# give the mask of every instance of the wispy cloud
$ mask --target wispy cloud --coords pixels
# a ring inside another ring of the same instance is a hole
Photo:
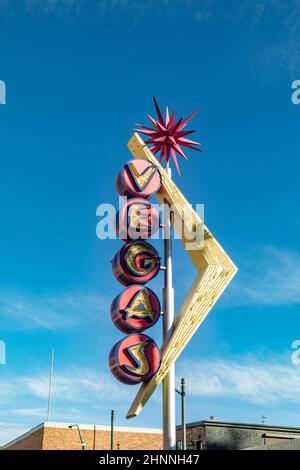
[[[128,392],[128,388],[116,381],[111,374],[93,370],[75,367],[70,367],[67,369],[59,370],[55,373],[53,381],[53,401],[62,402],[88,402],[92,400],[94,404],[100,404],[108,400],[115,400],[120,399],[125,401],[130,400],[131,396]],[[25,375],[17,376],[6,374],[0,380],[0,403],[10,402],[16,398],[26,397],[30,397],[43,400],[46,403],[48,395],[49,383],[49,379],[48,374],[42,373],[36,373],[31,375]]]
[[[121,398],[125,400],[128,395],[128,390],[116,381],[111,375],[101,372],[96,372],[91,370],[73,367],[65,371],[59,372],[55,374],[53,385],[53,398],[61,399],[69,401],[89,401],[92,397],[97,398],[97,401],[103,401],[104,397],[108,398],[112,400]],[[16,383],[25,388],[29,394],[38,398],[47,398],[48,394],[48,389],[49,379],[47,375],[42,374],[34,377],[20,377],[14,380]]]
[[[110,373],[76,366],[72,366],[62,369],[56,369],[53,378],[51,420],[67,422],[83,422],[103,424],[109,420],[109,411],[113,405],[119,418],[124,415],[124,409],[128,408],[136,393],[137,388],[123,385],[117,381]],[[49,380],[49,376],[43,372],[36,371],[30,374],[16,375],[5,373],[0,377],[0,416],[3,421],[0,425],[0,444],[3,444],[31,428],[38,423],[46,420]]]
[[[276,80],[283,74],[289,74],[293,80],[297,76],[300,53],[299,39],[300,33],[300,4],[298,0],[283,1],[279,0],[232,0],[228,3],[216,0],[88,0],[0,0],[0,12],[13,15],[24,14],[31,14],[54,15],[60,18],[67,18],[73,21],[77,18],[97,18],[101,21],[111,20],[117,22],[123,18],[131,24],[137,23],[144,20],[151,21],[157,17],[176,17],[190,19],[191,24],[213,23],[219,23],[221,17],[223,24],[242,24],[248,29],[264,28],[264,35],[260,44],[253,44],[249,51],[249,68],[253,70],[253,74],[265,83]]]
[[[47,411],[47,407],[45,406],[43,407],[35,407],[13,408],[7,408],[0,412],[2,416],[12,417],[14,419],[15,416],[18,416],[20,420],[24,418],[37,418],[37,420],[41,422],[46,420],[45,419]],[[53,407],[51,411],[52,411],[52,415],[55,415],[55,419],[64,421],[66,418],[66,412],[65,408]],[[81,411],[76,408],[72,407],[68,409],[67,420],[76,419],[81,415]]]
[[[28,427],[17,422],[9,422],[1,421],[0,424],[0,441],[2,445],[10,441],[16,437],[16,436],[21,435],[27,431],[28,431]]]
[[[298,0],[292,0],[285,2],[278,0],[261,0],[254,2],[250,0],[246,0],[241,3],[240,11],[241,19],[250,19],[253,28],[271,24],[273,27],[273,34],[269,31],[265,33],[260,45],[256,45],[256,55],[251,57],[253,72],[256,76],[261,76],[265,83],[276,80],[280,76],[288,74],[293,79],[298,76],[299,69],[300,51],[299,41],[300,35],[300,4]]]
[[[78,14],[81,12],[91,11],[94,13],[97,11],[102,15],[113,13],[126,13],[131,12],[142,17],[149,13],[153,15],[165,14],[172,15],[183,11],[192,13],[195,20],[200,22],[212,20],[222,14],[224,21],[234,21],[251,20],[252,25],[257,25],[262,21],[271,17],[277,18],[288,30],[295,29],[299,26],[299,18],[300,6],[298,0],[291,0],[287,2],[283,2],[280,0],[234,0],[225,3],[218,0],[129,0],[14,0],[0,0],[0,9],[14,12],[19,11],[63,14],[64,13]]]
[[[2,331],[7,329],[12,330],[20,329],[25,330],[39,329],[56,330],[73,327],[79,324],[81,319],[89,316],[98,315],[109,308],[109,300],[104,296],[88,293],[79,293],[81,292],[52,295],[28,293],[20,292],[14,289],[0,288],[0,326]]]
[[[273,247],[250,248],[247,256],[240,259],[239,266],[239,272],[236,279],[226,294],[223,305],[232,307],[249,306],[274,306],[300,304],[300,253],[290,250]]]
[[[20,12],[31,13],[39,13],[48,14],[54,13],[59,16],[66,14],[78,15],[83,7],[86,6],[85,0],[0,0],[0,10],[7,12],[14,15]]]
[[[3,410],[1,414],[4,415],[15,415],[21,417],[35,417],[44,419],[45,417],[46,412],[46,408],[31,408],[27,407],[29,408],[15,408]]]
[[[119,416],[124,414],[123,408],[129,406],[137,391],[136,387],[129,387],[117,382],[110,373],[76,366],[60,369],[56,369],[53,378],[51,419],[66,422],[72,421],[97,423],[101,424],[101,420],[108,419],[108,411],[114,402],[114,409],[119,412]],[[14,437],[24,432],[24,428],[19,423],[26,423],[27,430],[38,422],[45,421],[46,417],[49,385],[49,376],[43,372],[36,371],[31,374],[17,375],[5,373],[0,377],[0,416],[6,423],[2,423],[3,431],[0,423],[0,442],[4,443],[10,440],[8,436]],[[18,416],[18,426],[14,425]],[[9,434],[5,435],[5,425]]]
[[[300,403],[300,368],[287,364],[282,361],[266,359],[265,361],[259,361],[247,358],[236,361],[223,360],[217,359],[211,360],[199,360],[182,362],[178,367],[179,374],[183,372],[188,384],[189,394],[192,397],[216,397],[234,400],[238,399],[249,403],[260,404],[275,404],[280,402],[291,403]]]
[[[49,14],[54,13],[60,16],[67,14],[77,15],[81,13],[92,12],[93,14],[97,13],[101,17],[112,14],[115,16],[125,13],[132,14],[141,19],[148,13],[156,15],[163,13],[174,14],[178,9],[194,7],[196,0],[162,0],[160,1],[154,0],[66,0],[0,0],[0,9],[10,12],[25,11],[25,12]]]
[[[288,362],[288,357],[279,357],[269,356],[264,358],[240,357],[236,359],[224,359],[219,356],[205,360],[196,360],[179,361],[177,367],[177,377],[184,376],[187,384],[190,403],[195,405],[199,402],[198,398],[202,397],[208,400],[216,400],[220,403],[234,403],[238,401],[245,406],[257,405],[272,406],[279,404],[281,410],[288,409],[288,405],[298,405],[300,401],[300,367],[295,366]],[[77,367],[70,368],[56,371],[54,378],[52,420],[100,423],[108,416],[107,410],[113,405],[121,417],[136,394],[136,387],[121,386],[110,374]],[[1,412],[3,421],[0,425],[0,442],[5,442],[27,430],[35,424],[45,419],[49,378],[43,372],[29,375],[15,376],[7,376],[0,380],[0,390],[7,383],[5,391],[0,397],[1,408],[6,411]],[[26,426],[19,424],[26,422]]]
[[[300,45],[299,41],[300,35],[300,27],[296,32],[291,31],[284,34],[277,40],[268,41],[263,45],[261,47],[257,58],[254,62],[255,67],[258,66],[264,70],[277,69],[277,76],[279,76],[288,73],[292,79],[297,79],[299,75],[300,49]],[[266,77],[267,83],[275,77]]]
[[[0,0],[0,9],[13,12],[18,11],[48,13],[55,13],[60,15],[67,13],[74,15],[89,11],[94,13],[98,12],[101,17],[106,15],[113,14],[131,13],[140,18],[150,15],[167,15],[172,16],[177,13],[190,12],[197,22],[206,22],[219,17],[222,12],[223,21],[241,21],[244,19],[251,22],[254,26],[273,15],[283,23],[289,29],[296,27],[300,9],[298,0],[292,0],[288,2],[283,2],[279,0],[234,0],[225,3],[217,0],[127,0],[78,0]]]

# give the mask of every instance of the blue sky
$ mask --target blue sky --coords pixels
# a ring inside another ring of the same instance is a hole
[[[138,388],[118,384],[108,371],[107,358],[110,347],[122,336],[111,323],[109,315],[110,302],[121,289],[111,273],[110,260],[121,245],[117,240],[101,241],[96,237],[96,208],[102,202],[117,203],[114,177],[130,156],[126,146],[135,122],[145,122],[146,113],[153,113],[152,94],[164,106],[177,107],[179,115],[187,115],[199,106],[202,112],[192,121],[205,152],[191,154],[188,163],[181,163],[182,177],[173,176],[187,198],[194,203],[205,203],[205,222],[239,267],[239,274],[195,335],[177,363],[177,377],[186,376],[188,395],[187,420],[199,420],[214,415],[221,420],[259,422],[262,414],[267,415],[267,423],[299,425],[300,367],[291,363],[291,343],[300,337],[299,158],[299,137],[300,107],[291,103],[291,82],[300,78],[300,7],[297,1],[219,1],[167,0],[163,1],[0,0],[0,78],[7,84],[7,104],[0,107],[1,145],[0,202],[1,206],[0,283],[0,339],[7,343],[7,365],[0,365],[0,442],[4,442],[44,420],[46,414],[48,373],[51,348],[56,350],[52,420],[108,424],[111,407],[116,410],[117,425],[161,427],[160,390],[155,394],[141,415],[128,423],[124,416]],[[175,270],[176,304],[178,308],[194,276],[194,272],[179,242],[175,242]],[[158,293],[162,283],[161,275],[148,285]],[[160,343],[161,327],[158,323],[150,334]]]

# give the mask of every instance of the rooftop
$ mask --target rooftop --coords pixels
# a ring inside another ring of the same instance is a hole
[[[251,423],[230,422],[213,420],[203,420],[185,424],[187,428],[191,428],[195,427],[204,426],[209,427],[207,426],[224,427],[240,428],[253,429],[259,429],[269,431],[280,431],[287,432],[285,431],[294,432],[300,432],[300,427],[283,426],[279,425],[274,425]],[[177,425],[177,429],[181,429],[181,425]]]
[[[1,447],[4,449],[18,442],[36,432],[44,428],[68,429],[70,425],[74,424],[74,422],[43,422],[31,429],[27,432],[19,436],[13,440]],[[117,432],[131,433],[158,434],[162,435],[162,430],[158,428],[126,427],[128,426],[114,426],[114,431]],[[110,425],[101,425],[85,424],[75,423],[79,425],[80,430],[105,431],[110,431],[111,429]]]

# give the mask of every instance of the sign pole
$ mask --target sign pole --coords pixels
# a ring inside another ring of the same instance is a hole
[[[170,209],[170,205],[164,200],[163,214],[164,232],[164,263],[165,267],[164,274],[163,303],[163,348],[165,348],[172,334],[174,326],[174,293],[172,277],[172,223]],[[176,450],[176,420],[175,397],[175,364],[173,364],[163,381],[163,446],[164,450]],[[166,170],[171,178],[171,170],[168,164]]]

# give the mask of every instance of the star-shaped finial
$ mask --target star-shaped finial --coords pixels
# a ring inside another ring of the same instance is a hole
[[[176,154],[178,154],[187,160],[186,156],[181,148],[182,146],[193,150],[202,151],[197,146],[201,145],[201,144],[185,137],[188,135],[195,132],[194,130],[183,130],[187,124],[199,111],[198,109],[185,119],[182,118],[175,122],[176,108],[170,117],[168,107],[166,109],[165,120],[163,117],[156,100],[154,96],[153,98],[157,114],[157,121],[149,115],[147,115],[154,127],[152,128],[137,124],[138,128],[134,130],[148,136],[150,138],[144,142],[151,145],[150,150],[155,154],[160,151],[160,159],[161,163],[165,159],[168,165],[171,156],[175,164],[177,170],[180,175],[180,172]]]

